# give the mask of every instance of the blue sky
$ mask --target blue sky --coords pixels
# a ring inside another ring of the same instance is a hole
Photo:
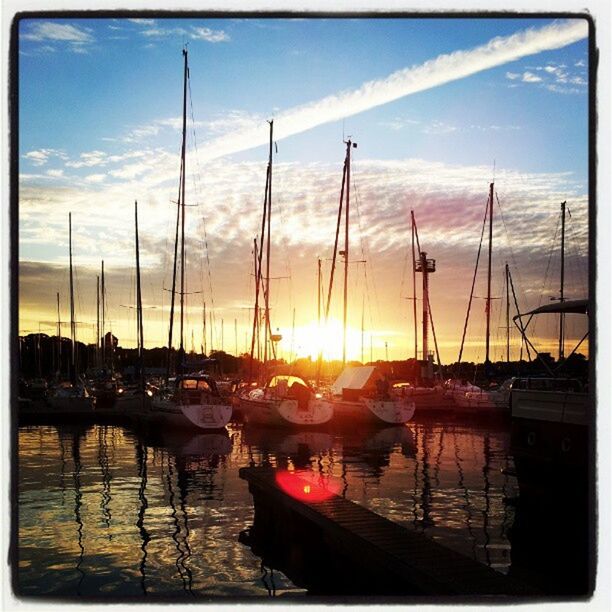
[[[570,43],[560,42],[572,24],[545,19],[143,19],[24,19],[20,25],[19,57],[21,214],[20,260],[44,266],[65,262],[64,228],[68,210],[75,211],[76,225],[81,228],[81,264],[91,271],[112,242],[125,245],[125,254],[105,253],[118,274],[130,264],[127,206],[136,197],[150,213],[144,223],[150,234],[167,238],[168,202],[176,190],[182,86],[182,46],[188,42],[194,125],[190,126],[188,169],[198,171],[198,203],[211,203],[205,211],[217,274],[243,267],[256,226],[264,178],[266,118],[276,117],[279,175],[275,196],[291,220],[305,213],[313,226],[297,222],[298,231],[279,237],[279,248],[289,248],[284,259],[303,263],[302,274],[333,237],[330,232],[343,153],[343,131],[360,144],[355,153],[355,180],[362,176],[364,235],[380,269],[405,257],[402,241],[389,230],[393,217],[405,219],[411,206],[421,206],[421,216],[430,217],[432,247],[445,251],[444,227],[466,230],[466,240],[456,247],[472,265],[478,222],[489,181],[494,177],[511,222],[524,229],[523,211],[547,223],[530,224],[529,236],[513,247],[518,257],[545,262],[559,198],[573,200],[581,250],[576,270],[579,277],[585,264],[588,161],[588,43],[586,35],[572,33]],[[242,297],[221,282],[217,299],[220,309],[251,298],[242,278]],[[542,283],[543,270],[536,265],[525,283],[526,302]],[[392,331],[405,324],[397,314],[380,314],[377,326]],[[240,230],[231,248],[224,243],[229,218],[240,218]],[[493,58],[491,66],[454,79],[453,71]],[[530,36],[511,42],[531,29],[538,33],[538,52],[526,52]],[[441,269],[453,279],[457,257],[450,254]],[[148,260],[151,269],[159,266],[159,243],[152,245]],[[381,275],[381,285],[392,288],[400,269]],[[508,61],[501,58],[496,39],[513,47]],[[47,307],[32,294],[29,309],[42,313]],[[374,101],[384,86],[391,91],[388,101]],[[450,323],[442,327],[451,346],[455,334]],[[432,73],[441,79],[435,87],[423,85]],[[412,82],[420,83],[415,93],[401,93]],[[465,59],[448,68],[455,52]],[[326,210],[314,225],[312,211]],[[456,286],[464,304],[468,289]],[[309,129],[300,127],[298,119],[313,123]],[[222,234],[215,245],[215,228]]]

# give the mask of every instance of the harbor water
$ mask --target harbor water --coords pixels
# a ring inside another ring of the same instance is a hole
[[[180,598],[301,596],[307,593],[275,568],[266,567],[238,538],[253,522],[253,507],[247,484],[237,476],[240,467],[266,465],[309,473],[336,488],[338,494],[505,574],[511,567],[510,529],[514,520],[513,499],[518,495],[509,448],[510,437],[507,423],[460,423],[416,422],[408,426],[369,430],[361,433],[293,432],[233,425],[226,434],[145,433],[116,425],[40,425],[19,427],[17,568],[19,592],[26,596],[141,597],[146,594]]]

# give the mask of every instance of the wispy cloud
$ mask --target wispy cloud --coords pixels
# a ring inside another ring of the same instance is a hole
[[[588,34],[587,21],[578,19],[554,23],[538,29],[530,29],[505,37],[494,38],[486,44],[475,48],[442,55],[419,66],[414,66],[397,71],[383,79],[367,82],[357,89],[336,94],[280,112],[275,118],[276,135],[279,139],[303,132],[319,125],[357,114],[406,96],[451,82],[541,52],[560,48],[585,38]],[[264,144],[268,136],[265,123],[255,121],[250,125],[213,140],[206,149],[209,158],[226,155]]]
[[[586,75],[586,64],[582,61],[577,61],[573,67],[569,67],[565,64],[561,64],[553,62],[549,62],[545,65],[533,66],[527,67],[523,73],[506,72],[506,78],[512,81],[509,87],[516,87],[518,83],[535,84],[540,87],[556,93],[585,93],[587,84]]]
[[[87,43],[93,41],[93,37],[84,29],[68,24],[62,24],[48,21],[50,22],[39,22],[29,25],[24,33],[21,34],[21,38],[25,40],[38,41],[60,41],[76,43]]]
[[[438,268],[431,289],[437,312],[457,312],[465,307],[488,189],[489,167],[437,163],[420,159],[389,160],[361,159],[357,149],[353,167],[354,211],[351,223],[352,245],[364,255],[376,280],[378,293],[386,301],[397,299],[399,308],[384,305],[379,329],[402,329],[401,324],[393,319],[400,312],[398,279],[401,275],[401,263],[409,248],[407,232],[410,209],[415,209],[422,246],[437,260]],[[78,184],[69,179],[43,182],[36,177],[22,177],[20,189],[20,254],[24,260],[40,259],[41,247],[47,247],[47,264],[67,264],[67,215],[73,211],[73,246],[81,277],[94,280],[82,286],[81,300],[95,313],[95,276],[101,256],[114,274],[113,291],[114,317],[121,317],[119,304],[129,303],[131,286],[126,280],[133,272],[133,198],[139,201],[142,266],[151,303],[161,306],[171,274],[175,208],[169,197],[176,198],[176,154],[157,159],[143,158],[140,163],[149,167],[128,177],[130,163],[124,167],[126,177],[118,181],[111,174],[92,174]],[[501,268],[506,259],[512,267],[522,308],[537,305],[549,259],[560,201],[567,200],[572,210],[570,262],[566,290],[573,296],[583,295],[588,223],[586,187],[568,173],[522,173],[497,170],[496,187],[504,218],[495,223],[494,234],[495,295],[501,293]],[[252,241],[260,226],[261,195],[265,179],[265,163],[218,160],[209,163],[199,193],[188,180],[187,201],[201,206],[189,209],[186,224],[189,287],[202,288],[203,217],[206,223],[216,306],[222,310],[250,297],[248,286]],[[276,163],[273,224],[273,275],[288,276],[286,269],[290,264],[292,278],[304,279],[294,286],[293,300],[307,308],[312,301],[315,258],[329,256],[333,243],[341,169],[337,163]],[[28,299],[43,308],[52,308],[49,292],[50,276],[41,281],[23,279]],[[437,334],[455,342],[460,331],[455,319],[436,319]],[[291,310],[280,282],[275,291],[277,318],[289,312],[287,324],[291,324]],[[172,185],[167,189],[158,185],[165,168],[171,170]],[[358,317],[356,307],[349,316]]]
[[[131,18],[127,21],[140,25],[152,26],[156,23],[155,19],[145,18]]]
[[[192,26],[188,28],[175,27],[171,28],[153,27],[149,29],[142,30],[141,34],[148,37],[160,38],[172,36],[182,36],[187,37],[193,40],[204,40],[211,43],[226,42],[230,41],[230,37],[224,30],[215,30],[205,27]]]
[[[49,148],[43,148],[25,153],[22,157],[36,166],[41,166],[47,163],[51,157],[56,157],[63,159],[68,159],[67,155],[63,151]]]

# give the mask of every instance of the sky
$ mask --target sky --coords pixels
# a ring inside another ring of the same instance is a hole
[[[19,26],[19,263],[20,332],[56,333],[56,292],[60,293],[62,322],[68,322],[68,212],[72,212],[79,340],[94,341],[96,314],[96,277],[104,259],[107,293],[107,325],[125,347],[135,344],[134,201],[138,199],[146,347],[161,346],[166,342],[181,138],[183,46],[189,51],[190,81],[186,193],[187,213],[187,347],[202,345],[202,301],[214,318],[208,328],[207,347],[246,350],[254,297],[252,244],[259,231],[265,182],[269,119],[274,119],[275,141],[272,217],[271,292],[272,326],[284,335],[278,349],[285,358],[317,353],[317,257],[323,258],[324,284],[328,282],[346,138],[354,140],[351,193],[349,302],[348,358],[401,359],[414,355],[409,211],[414,210],[422,248],[437,264],[430,281],[431,305],[442,362],[457,359],[490,181],[495,181],[493,296],[492,333],[494,359],[505,353],[503,264],[509,263],[521,311],[549,302],[559,291],[560,203],[567,200],[566,298],[586,297],[588,286],[588,27],[583,20],[521,19],[146,19],[24,19]],[[483,361],[485,261],[482,257],[464,354],[469,359]],[[324,349],[327,357],[341,356],[341,294],[336,284]],[[556,317],[542,317],[532,330],[537,348],[556,351]],[[568,317],[568,349],[586,330],[583,319]],[[512,358],[518,358],[517,334],[513,332]]]

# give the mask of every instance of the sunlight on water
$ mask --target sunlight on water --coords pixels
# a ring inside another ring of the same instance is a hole
[[[32,426],[19,429],[19,582],[24,595],[142,596],[146,594],[183,597],[297,595],[305,593],[280,572],[263,566],[261,560],[239,541],[239,534],[253,523],[253,502],[246,483],[238,477],[239,467],[263,465],[311,471],[313,477],[332,480],[338,493],[400,524],[416,530],[506,574],[510,564],[510,546],[507,533],[514,520],[513,511],[503,500],[516,494],[516,481],[500,471],[509,466],[509,435],[505,428],[413,423],[410,427],[374,430],[362,435],[324,432],[291,432],[233,427],[228,434],[144,434],[117,426]]]

